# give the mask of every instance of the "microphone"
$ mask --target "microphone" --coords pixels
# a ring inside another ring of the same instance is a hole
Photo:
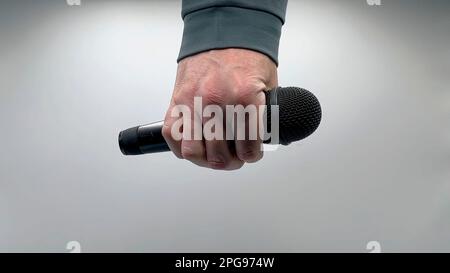
[[[270,131],[271,109],[271,105],[278,105],[279,109],[279,139],[278,143],[271,143],[271,140],[264,141],[265,144],[275,144],[288,145],[293,142],[301,140],[311,135],[319,126],[321,121],[322,113],[320,104],[317,98],[309,91],[301,88],[293,87],[278,87],[273,90],[266,92],[267,118],[267,127]],[[119,144],[121,152],[125,155],[138,155],[171,151],[162,135],[163,120],[162,121],[135,127],[120,132],[119,137]]]

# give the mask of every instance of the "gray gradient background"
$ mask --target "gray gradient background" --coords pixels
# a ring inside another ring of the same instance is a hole
[[[169,154],[125,158],[118,150],[117,133],[124,128],[161,119],[168,104],[175,76],[177,55],[182,31],[179,1],[84,1],[82,7],[68,7],[64,0],[0,1],[0,248],[1,252],[64,252],[67,241],[80,240],[84,252],[264,251],[287,252],[366,252],[366,243],[375,239],[381,243],[383,251],[450,251],[450,1],[383,0],[382,7],[369,7],[365,1],[305,0],[290,0],[280,51],[280,84],[305,87],[315,92],[322,103],[324,112],[323,122],[316,134],[302,142],[266,155],[264,160],[235,172],[219,172],[198,168]]]

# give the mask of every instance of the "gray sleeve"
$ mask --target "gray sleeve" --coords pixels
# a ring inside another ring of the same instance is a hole
[[[278,65],[278,50],[282,25],[284,24],[287,4],[287,0],[183,0],[182,5],[182,17],[184,21],[184,30],[181,48],[178,61],[189,56],[205,51],[213,49],[234,48],[243,48],[257,51],[267,55]]]

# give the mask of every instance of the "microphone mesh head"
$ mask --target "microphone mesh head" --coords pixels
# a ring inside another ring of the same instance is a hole
[[[285,88],[278,88],[277,93],[279,109],[279,132],[280,144],[287,145],[292,142],[304,139],[313,133],[319,126],[321,121],[322,113],[320,104],[317,98],[310,92],[304,89],[295,87],[289,87]]]

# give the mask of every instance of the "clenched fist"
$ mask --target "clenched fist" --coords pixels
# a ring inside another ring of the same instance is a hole
[[[170,105],[165,117],[162,133],[170,148],[177,157],[188,160],[197,165],[204,167],[221,170],[233,170],[241,168],[245,163],[252,163],[261,159],[263,155],[261,147],[262,141],[260,137],[256,139],[250,139],[247,133],[247,138],[230,140],[205,138],[206,137],[195,138],[194,125],[196,121],[200,127],[205,126],[208,119],[203,117],[197,117],[194,108],[194,99],[200,97],[202,101],[202,107],[215,104],[225,111],[226,105],[258,106],[265,105],[265,91],[275,88],[278,84],[276,64],[266,55],[251,50],[230,48],[221,50],[213,50],[205,52],[183,59],[178,66],[176,81]],[[189,130],[189,132],[182,132],[182,138],[174,137],[174,127],[180,118],[173,114],[174,107],[182,105],[191,108],[191,114],[192,126],[182,126],[180,131]],[[222,124],[226,123],[224,115]],[[225,135],[225,125],[222,131]]]

